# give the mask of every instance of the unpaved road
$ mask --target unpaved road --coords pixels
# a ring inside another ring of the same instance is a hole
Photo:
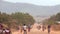
[[[32,28],[30,32],[27,32],[27,34],[48,34],[47,30],[46,29],[43,33],[42,29],[40,30],[39,30],[35,27],[39,24],[35,24],[33,28]],[[53,31],[51,30],[50,34],[60,34],[60,31]],[[22,33],[24,32],[21,33],[20,30],[18,31],[16,31],[11,34],[24,34]]]
[[[26,34],[48,34],[48,32],[46,31],[42,32],[44,31],[38,31],[40,30],[36,31],[31,31]],[[50,34],[60,34],[60,31],[51,31]],[[23,34],[23,31],[22,33],[18,31],[17,31],[12,34]]]

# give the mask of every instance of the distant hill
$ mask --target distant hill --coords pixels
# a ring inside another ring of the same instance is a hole
[[[59,12],[60,12],[60,5],[54,6],[39,6],[31,4],[23,3],[13,3],[2,1],[0,0],[0,10],[1,12],[5,12],[9,14],[10,13],[19,11],[17,12],[21,11],[19,12],[25,12],[29,13],[34,16],[40,15],[41,16],[50,16]]]

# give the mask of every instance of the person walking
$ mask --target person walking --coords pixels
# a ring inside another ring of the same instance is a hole
[[[28,27],[28,31],[29,33],[31,29],[31,25],[29,23]]]
[[[42,31],[44,31],[44,24],[42,27]]]
[[[50,31],[51,25],[48,25],[48,34],[50,34]]]
[[[24,34],[27,34],[27,28],[26,24],[23,24],[23,28]]]
[[[2,34],[6,34],[5,28],[4,30],[3,28]]]
[[[41,26],[39,25],[37,27],[39,31],[41,28]]]
[[[23,31],[23,27],[21,25],[20,30],[21,34]]]

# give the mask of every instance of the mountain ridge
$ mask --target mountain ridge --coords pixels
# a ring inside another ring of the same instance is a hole
[[[34,16],[40,15],[41,16],[50,16],[58,13],[59,11],[60,13],[60,5],[52,6],[40,6],[31,4],[25,3],[13,3],[2,1],[0,0],[0,10],[1,12],[5,12],[9,14],[9,13],[20,12],[25,12],[30,14]]]

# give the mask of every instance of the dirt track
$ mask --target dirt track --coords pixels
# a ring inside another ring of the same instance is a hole
[[[27,33],[28,34],[48,34],[48,32],[46,31],[42,32],[44,31],[38,31],[40,30],[36,31],[32,31]],[[60,34],[60,32],[56,32],[55,30],[55,32],[53,31],[52,30],[50,34]],[[22,33],[18,31],[17,31],[12,34],[23,34],[23,31]]]
[[[39,30],[36,28],[37,24],[35,24],[33,28],[32,28],[30,32],[26,33],[29,34],[48,34],[47,30],[46,29],[43,33],[42,29],[40,30]],[[60,31],[53,31],[51,30],[50,34],[60,34]],[[23,34],[23,31],[22,33],[19,31],[15,31],[17,32],[13,32],[13,34]]]

